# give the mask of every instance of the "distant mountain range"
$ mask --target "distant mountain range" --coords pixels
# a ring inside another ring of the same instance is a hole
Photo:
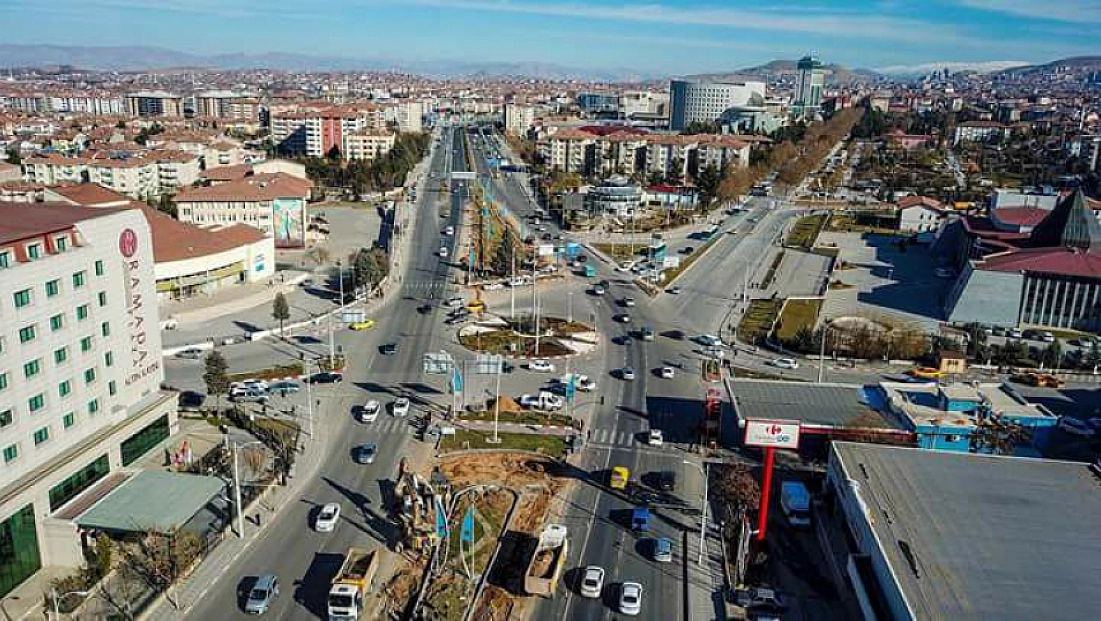
[[[438,77],[471,76],[511,76],[560,80],[633,81],[657,76],[626,69],[579,68],[541,62],[417,61],[377,58],[356,58],[275,52],[248,54],[239,53],[200,55],[152,46],[110,47],[0,44],[0,67],[42,67],[54,65],[69,65],[77,68],[114,71],[141,71],[177,68],[246,69],[271,69],[291,71],[398,71]]]
[[[684,78],[691,79],[721,81],[734,81],[747,78],[777,76],[792,74],[798,71],[797,60],[774,60],[764,64],[737,70],[733,72],[723,72],[689,75]],[[840,84],[862,81],[874,80],[882,77],[879,73],[866,69],[850,69],[838,64],[825,64],[824,68],[827,74],[827,81]]]
[[[1019,66],[1008,68],[998,72],[1000,74],[1020,76],[1046,72],[1062,67],[1066,67],[1073,70],[1082,71],[1101,71],[1101,56],[1083,56],[1060,59],[1043,64],[1033,65],[1023,64]]]

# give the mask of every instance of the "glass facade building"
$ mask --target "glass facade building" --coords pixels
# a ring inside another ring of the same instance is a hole
[[[36,533],[33,505],[27,505],[10,517],[0,523],[0,597],[5,596],[21,583],[41,568],[41,560]]]
[[[162,416],[126,440],[121,443],[121,457],[123,466],[128,466],[170,435],[169,421],[167,416]]]

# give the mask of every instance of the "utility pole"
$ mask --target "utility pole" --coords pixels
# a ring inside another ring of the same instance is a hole
[[[535,345],[535,357],[539,355],[540,334],[539,321],[539,314],[537,290],[537,260],[533,260],[532,270],[533,286],[533,308],[532,315],[533,317]]]

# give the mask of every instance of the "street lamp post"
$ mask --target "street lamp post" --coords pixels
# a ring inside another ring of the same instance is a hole
[[[51,589],[51,594],[53,617],[56,620],[61,618],[60,606],[60,602],[67,597],[74,596],[86,597],[92,592],[88,591],[76,590],[58,594],[56,589]]]
[[[241,496],[241,486],[239,474],[238,457],[238,452],[241,448],[256,444],[263,445],[263,443],[257,440],[241,443],[231,440],[227,434],[227,442],[231,445],[233,456],[233,467],[235,502],[235,508],[239,538],[243,538],[244,533],[243,510],[243,506]]]
[[[826,341],[829,329],[831,328],[830,322],[828,320],[823,322],[819,358],[819,365],[817,383],[821,384],[824,380],[824,361],[826,345]]]
[[[698,564],[703,565],[707,516],[708,478],[706,469],[707,465],[705,461],[703,465],[683,459],[683,463],[697,468],[701,473],[704,485],[701,503],[700,544],[699,542]]]

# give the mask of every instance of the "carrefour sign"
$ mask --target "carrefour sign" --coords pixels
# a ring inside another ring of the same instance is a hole
[[[791,421],[752,419],[746,420],[744,445],[767,448],[798,449],[800,433],[800,423]]]

